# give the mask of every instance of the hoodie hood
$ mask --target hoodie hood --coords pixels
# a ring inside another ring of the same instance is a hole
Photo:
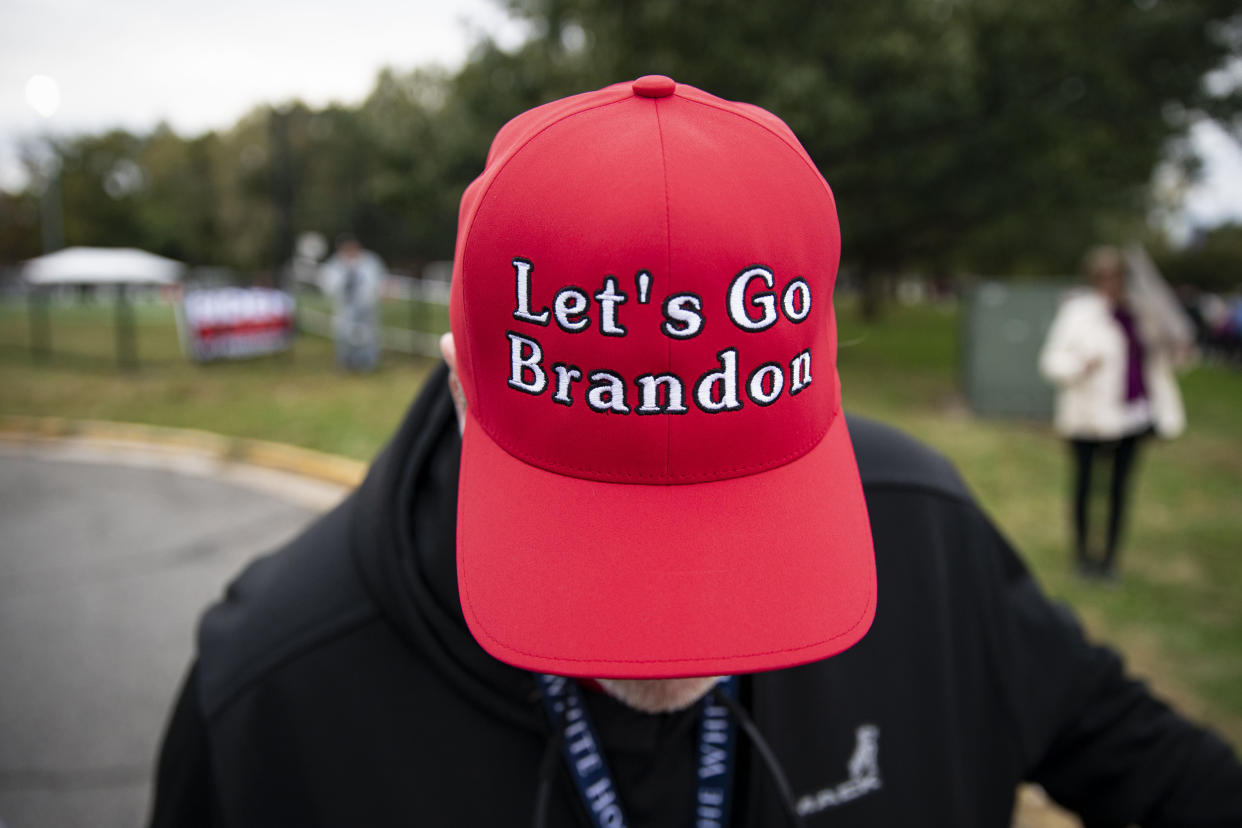
[[[500,662],[483,650],[469,633],[460,606],[457,590],[455,547],[457,485],[461,440],[447,383],[448,367],[441,362],[429,377],[394,437],[378,456],[355,495],[351,531],[353,557],[365,586],[386,618],[402,637],[433,659],[440,672],[483,710],[511,723],[538,731],[546,729],[538,714],[535,682],[531,674]]]

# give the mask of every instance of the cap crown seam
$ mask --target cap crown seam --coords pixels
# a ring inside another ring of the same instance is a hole
[[[671,261],[671,204],[669,191],[668,162],[664,141],[662,120],[660,116],[660,105],[657,99],[655,109],[657,132],[660,144],[660,155],[664,186],[665,218],[665,245],[666,251],[665,276],[671,288],[673,280]],[[671,471],[672,417],[665,416],[665,467],[664,478],[669,479]],[[666,339],[666,353],[665,370],[672,371],[672,339]]]
[[[822,173],[810,158],[805,149],[798,143],[791,143],[789,139],[776,130],[756,119],[736,110],[710,102],[683,96],[682,100],[707,108],[716,110],[743,120],[766,132],[778,140],[798,156],[801,162],[810,169],[818,180],[822,184],[832,203],[835,212],[835,198],[832,193],[831,189]]]

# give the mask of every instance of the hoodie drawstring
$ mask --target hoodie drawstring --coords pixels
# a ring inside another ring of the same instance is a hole
[[[533,820],[533,828],[544,828],[547,822],[547,810],[558,758],[565,735],[564,721],[555,721],[553,725],[553,731],[545,748],[540,765]]]
[[[778,791],[783,806],[790,823],[795,828],[804,828],[804,820],[798,812],[790,784],[779,762],[770,747],[745,709],[735,698],[716,689],[712,691],[714,701],[725,706],[749,738],[759,754]]]

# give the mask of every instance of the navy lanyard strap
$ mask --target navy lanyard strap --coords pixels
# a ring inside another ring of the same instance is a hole
[[[536,673],[545,707],[553,727],[563,729],[562,753],[581,799],[596,828],[626,828],[627,824],[612,775],[606,763],[598,736],[587,714],[578,684],[575,679]],[[717,704],[710,695],[700,703],[699,739],[696,774],[695,825],[699,828],[725,828],[728,824],[735,754],[735,729],[726,706]],[[736,697],[736,679],[727,676],[717,684],[717,691]]]
[[[737,680],[730,676],[721,680],[714,691],[702,703],[699,727],[699,757],[695,817],[695,828],[725,828],[729,823],[729,811],[731,802],[736,740],[735,728],[727,707],[717,702],[714,697],[715,691],[735,699],[737,692]]]
[[[618,801],[612,775],[605,762],[597,735],[583,705],[581,692],[576,681],[565,677],[537,674],[543,700],[552,726],[563,729],[562,752],[583,803],[597,828],[625,828],[626,822]]]

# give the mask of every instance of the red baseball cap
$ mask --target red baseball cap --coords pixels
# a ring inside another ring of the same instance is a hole
[[[461,604],[472,635],[496,658],[524,669],[570,676],[657,678],[763,671],[812,662],[849,648],[867,632],[875,612],[876,582],[869,521],[841,403],[832,294],[840,253],[839,225],[831,191],[788,126],[759,107],[720,99],[662,76],[649,76],[530,109],[500,129],[482,172],[462,198],[451,297],[451,319],[466,407],[458,500],[457,561]]]

